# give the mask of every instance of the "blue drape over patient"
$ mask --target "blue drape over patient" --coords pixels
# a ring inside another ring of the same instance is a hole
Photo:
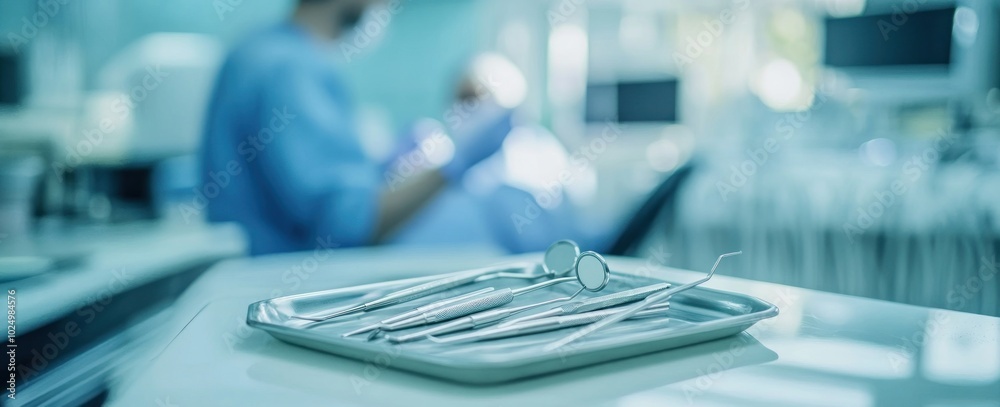
[[[208,201],[207,219],[214,222],[234,221],[242,224],[249,234],[252,254],[307,250],[331,244],[342,247],[366,244],[373,238],[381,179],[376,165],[363,152],[354,127],[352,105],[347,89],[329,59],[324,45],[297,26],[284,24],[254,35],[236,47],[229,55],[218,77],[211,100],[202,149],[202,191]]]

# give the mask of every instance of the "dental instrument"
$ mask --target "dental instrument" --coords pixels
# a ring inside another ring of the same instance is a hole
[[[535,308],[554,303],[571,300],[584,290],[595,291],[603,289],[611,275],[606,262],[601,256],[591,252],[587,252],[580,256],[576,266],[577,276],[583,287],[571,296],[558,298],[527,305],[481,311],[464,317],[417,332],[401,335],[387,335],[386,339],[392,342],[400,343],[418,340],[431,335],[437,335],[455,332],[468,329],[476,329],[499,321],[512,315]],[[625,292],[597,298],[606,299],[612,296],[620,296],[627,293]],[[617,304],[612,303],[604,307]],[[669,286],[665,283],[656,286],[664,285]]]
[[[472,298],[495,290],[495,287],[488,287],[474,291],[454,297],[447,298],[433,302],[393,316],[385,319],[375,324],[341,335],[345,337],[370,331],[378,328],[382,324],[389,323],[405,319],[451,304]],[[327,321],[320,321],[309,325],[313,326]]]
[[[571,296],[557,300],[569,300],[574,298],[585,290],[596,292],[604,288],[610,280],[610,271],[605,260],[596,252],[589,251],[580,254],[576,262],[577,277],[565,277],[553,279],[518,289],[504,288],[489,294],[459,303],[440,308],[411,318],[382,326],[382,330],[391,331],[429,324],[447,321],[508,304],[513,301],[515,297],[544,288],[567,282],[576,281],[583,287]],[[552,304],[550,300],[530,305],[534,307]]]
[[[551,343],[544,348],[545,351],[554,351],[591,333],[613,324],[629,318],[638,313],[649,308],[653,305],[668,299],[673,295],[695,287],[707,281],[712,277],[723,258],[742,254],[742,250],[738,252],[727,253],[718,257],[710,272],[703,278],[690,283],[660,292],[647,297],[642,301],[628,307],[621,311],[602,319],[576,331],[560,340]]]
[[[502,322],[499,326],[507,326],[531,320],[555,316],[576,314],[609,308],[618,305],[642,300],[651,295],[657,292],[665,290],[673,286],[669,283],[660,283],[636,288],[602,296],[573,302],[559,306],[543,312]]]
[[[550,317],[534,320],[508,326],[499,326],[478,331],[441,338],[433,336],[428,336],[429,340],[436,343],[447,344],[465,343],[519,336],[552,331],[564,328],[588,324],[616,314],[626,307],[620,307],[569,315]],[[652,306],[629,317],[631,319],[658,316],[663,316],[669,308],[669,302],[664,302]]]
[[[514,278],[533,279],[544,276],[554,276],[564,274],[572,269],[572,263],[568,263],[565,259],[569,254],[575,255],[579,253],[579,246],[571,240],[560,240],[550,245],[545,254],[545,261],[541,265],[543,274],[531,273],[514,273],[527,268],[537,269],[538,264],[531,264],[519,263],[511,265],[503,265],[470,270],[447,277],[414,286],[387,294],[377,300],[356,304],[325,315],[314,316],[292,315],[293,318],[315,321],[324,321],[346,315],[374,310],[402,303],[452,289],[467,284],[484,281],[496,278]]]

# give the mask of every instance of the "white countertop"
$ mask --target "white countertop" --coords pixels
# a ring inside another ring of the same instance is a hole
[[[110,404],[123,406],[314,405],[463,406],[478,404],[502,406],[604,405],[633,406],[687,405],[845,406],[1000,405],[1000,318],[925,308],[757,282],[718,275],[705,286],[751,294],[780,307],[780,316],[755,325],[745,334],[711,342],[500,385],[476,386],[457,384],[301,348],[275,340],[265,333],[244,325],[248,303],[270,297],[462,269],[498,261],[489,251],[375,248],[337,251],[310,273],[312,253],[227,261],[202,276],[178,301],[177,318],[167,330],[174,332],[125,383],[113,392]],[[674,281],[691,281],[699,276],[692,272],[659,268],[652,275]],[[609,258],[613,271],[626,272],[643,269],[644,260]],[[718,273],[726,274],[725,263]]]
[[[132,288],[193,267],[244,254],[246,250],[246,239],[238,227],[230,224],[210,225],[186,225],[152,222],[131,224],[69,228],[35,237],[18,247],[5,249],[19,255],[43,254],[56,256],[68,254],[85,256],[81,262],[67,269],[51,271],[34,277],[2,283],[5,289],[15,289],[17,294],[18,329],[24,332],[31,331],[96,301],[105,301]]]

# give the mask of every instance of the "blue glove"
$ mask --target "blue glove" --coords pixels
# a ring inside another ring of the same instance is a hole
[[[441,166],[448,158],[452,154],[453,142],[447,137],[444,125],[436,120],[428,118],[421,118],[414,122],[403,134],[400,142],[382,165],[382,170],[388,174],[395,174],[406,176],[426,168],[435,168]]]
[[[440,168],[443,175],[450,180],[454,182],[460,181],[465,172],[470,168],[499,150],[506,136],[512,129],[512,110],[500,107],[490,100],[482,102],[478,108],[474,109],[464,118],[457,116],[446,116],[450,125],[451,138],[454,144],[454,152],[451,160]]]

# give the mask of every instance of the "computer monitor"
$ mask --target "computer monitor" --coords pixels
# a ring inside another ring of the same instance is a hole
[[[896,66],[949,66],[951,62],[952,38],[955,11],[954,7],[939,9],[919,10],[912,13],[880,14],[843,18],[827,18],[825,22],[825,40],[824,53],[826,65],[839,68]]]
[[[21,104],[24,98],[25,88],[25,77],[22,65],[22,57],[11,51],[6,51],[0,48],[0,106],[9,105],[17,105]]]
[[[613,119],[619,122],[663,122],[668,123],[677,121],[678,87],[678,80],[674,79],[661,80],[620,82],[611,84],[592,84],[587,86],[585,118],[589,122],[601,122],[609,119]]]

